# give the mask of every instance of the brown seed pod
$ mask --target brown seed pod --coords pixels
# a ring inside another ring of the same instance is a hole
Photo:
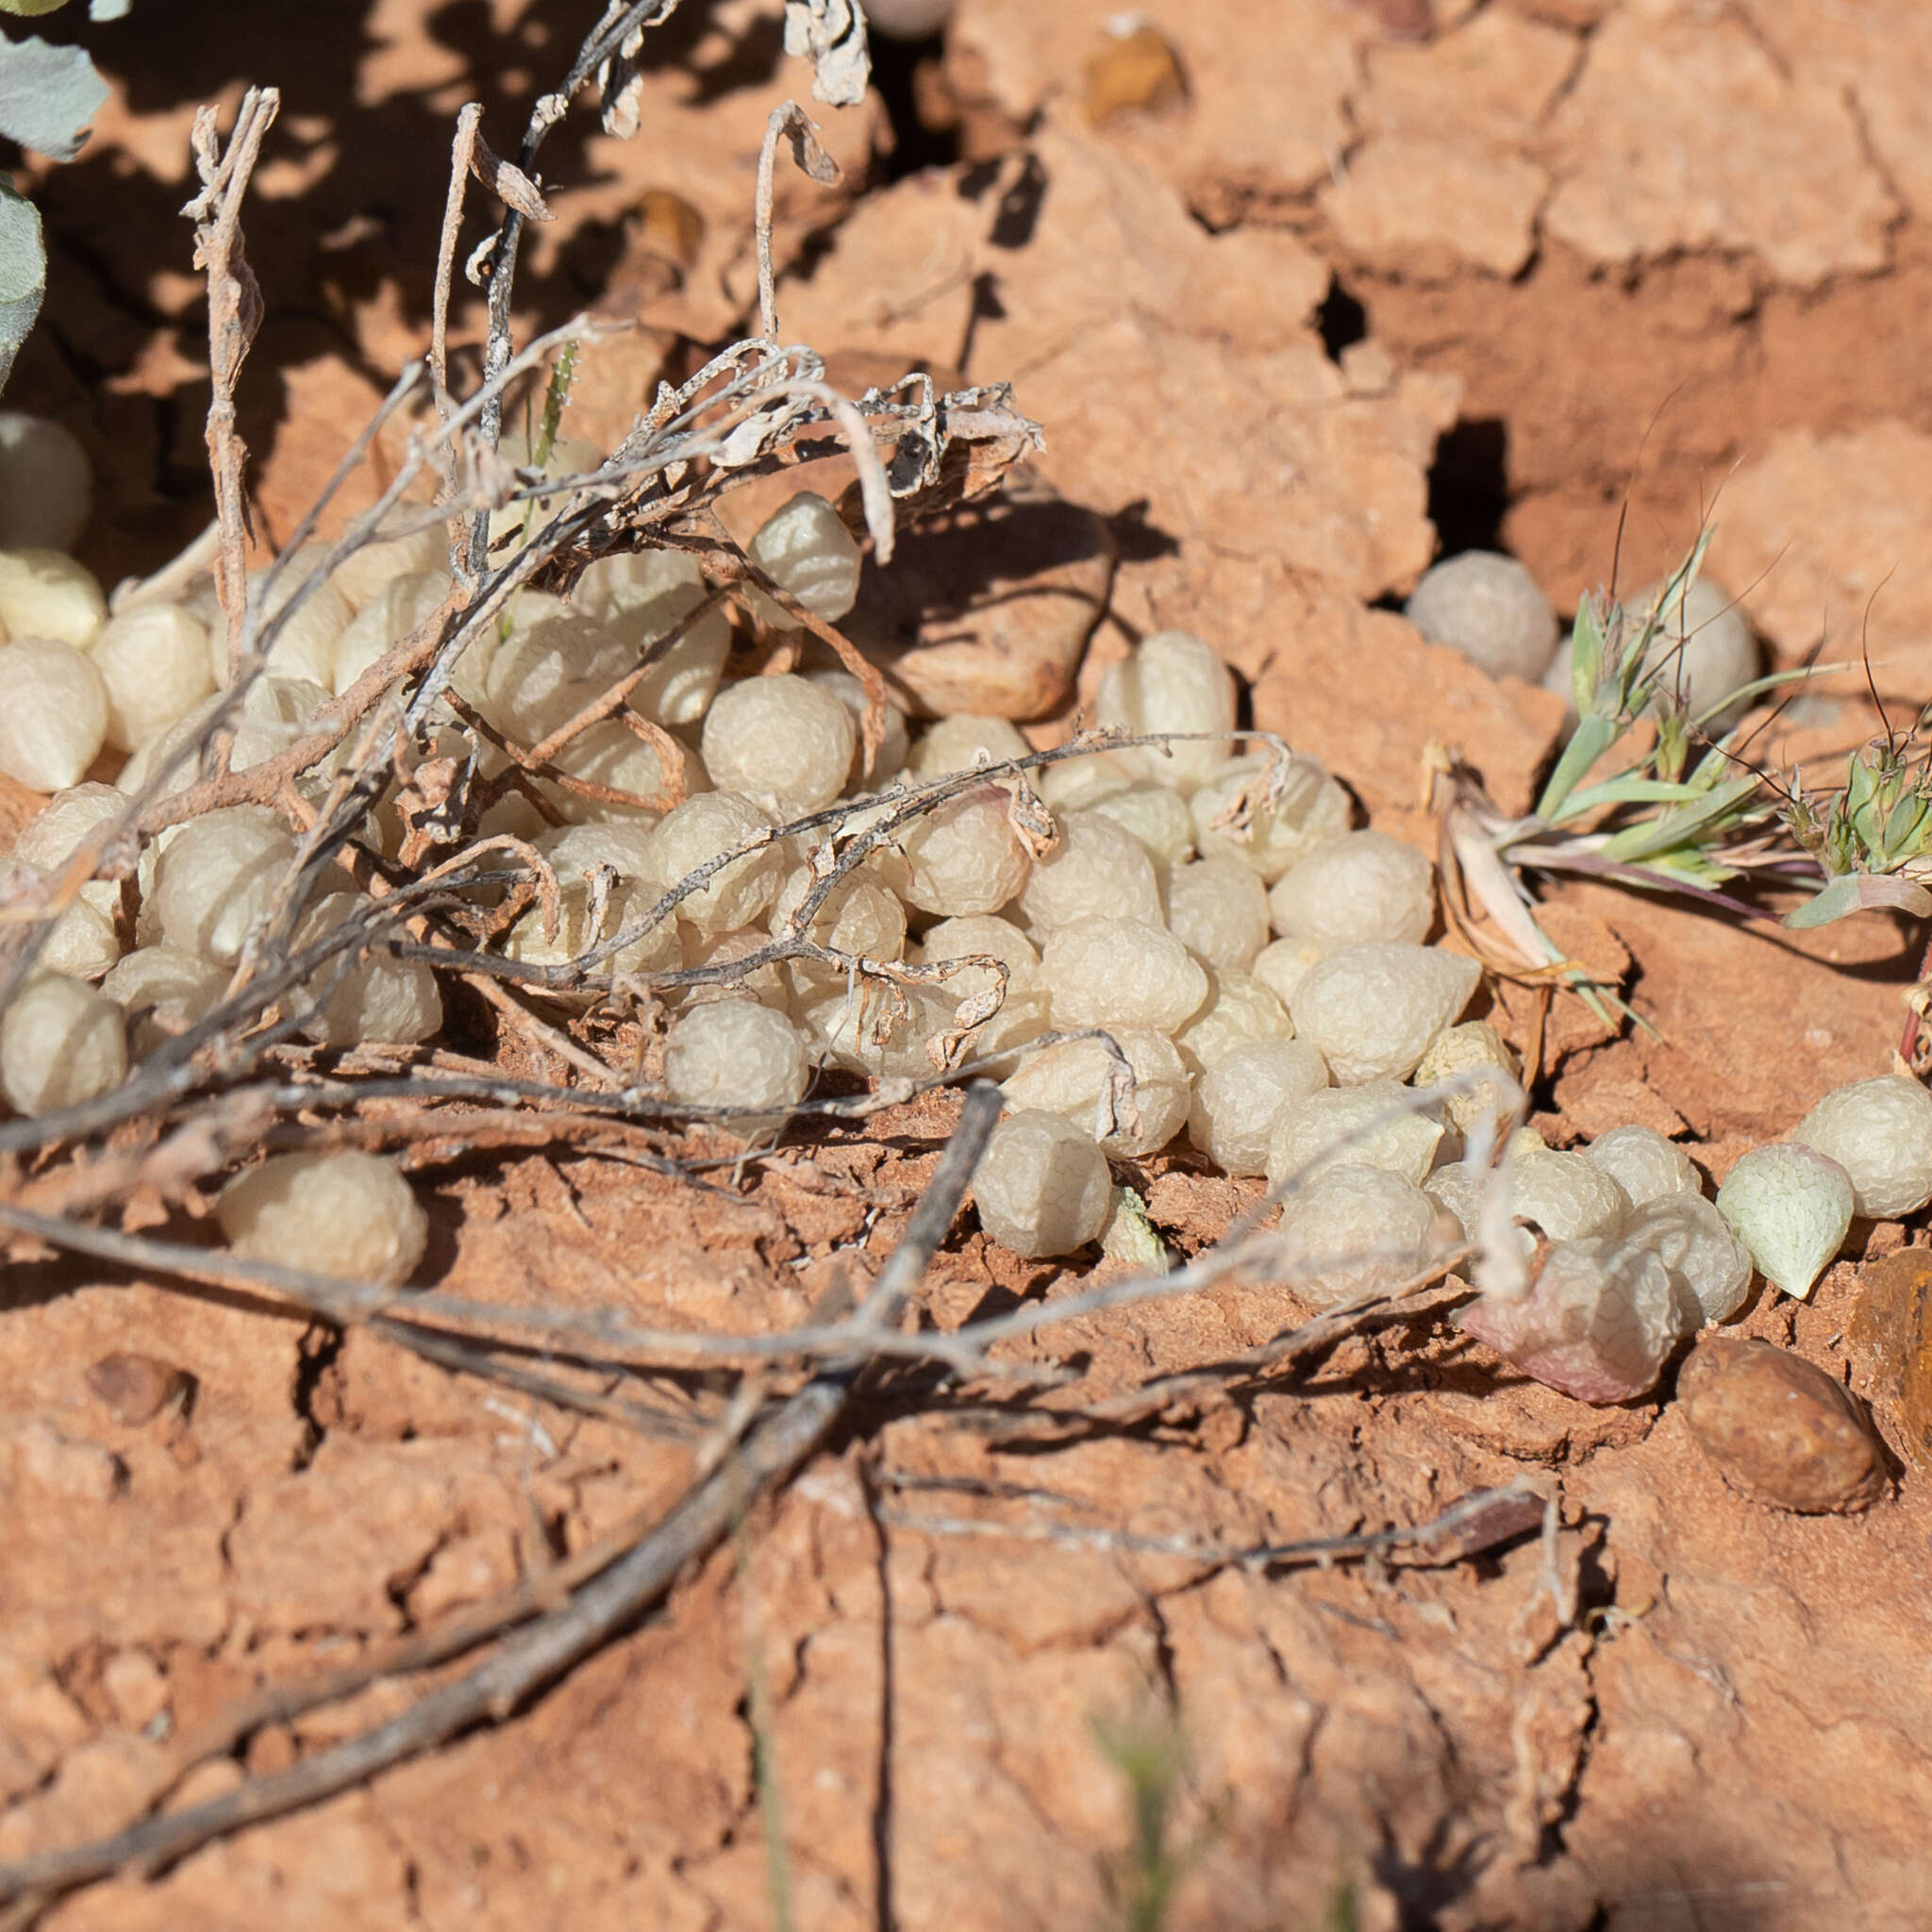
[[[1820,1367],[1764,1341],[1706,1335],[1680,1372],[1678,1390],[1690,1431],[1730,1486],[1757,1500],[1801,1513],[1851,1512],[1868,1507],[1883,1494],[1887,1480],[1883,1450],[1860,1403]]]

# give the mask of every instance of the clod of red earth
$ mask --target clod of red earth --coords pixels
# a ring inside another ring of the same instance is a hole
[[[1050,488],[1023,485],[995,499],[921,524],[899,538],[891,567],[881,571],[868,557],[856,609],[844,627],[849,638],[882,671],[894,699],[915,715],[973,714],[1029,720],[1057,709],[1069,694],[1087,641],[1106,608],[1114,568],[1114,547],[1107,524],[1091,511],[1061,500]]]
[[[1724,569],[1734,581],[1750,585],[1745,607],[1784,664],[1798,661],[1824,638],[1826,661],[1853,660],[1867,648],[1880,692],[1901,694],[1909,709],[1922,701],[1932,664],[1932,583],[1910,566],[1932,545],[1932,437],[1895,420],[1838,437],[1792,429],[1728,482],[1721,508]]]
[[[1819,1366],[1763,1340],[1707,1335],[1700,1341],[1678,1374],[1678,1395],[1690,1431],[1730,1486],[1760,1502],[1805,1514],[1847,1513],[1869,1508],[1888,1488],[1884,1452],[1861,1404]]]
[[[1915,1470],[1932,1473],[1932,1250],[1907,1247],[1872,1262],[1860,1271],[1858,1296],[1848,1329],[1850,1342],[1862,1370],[1874,1406]]]

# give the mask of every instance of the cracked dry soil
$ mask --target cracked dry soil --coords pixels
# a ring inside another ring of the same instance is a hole
[[[1312,1927],[1349,1882],[1363,1927],[1778,1928],[1918,1926],[1932,1806],[1932,1502],[1916,1465],[1864,1516],[1799,1518],[1726,1490],[1669,1398],[1592,1410],[1422,1324],[1342,1342],[1292,1377],[1122,1426],[1057,1426],[886,1383],[799,1479],[649,1619],[514,1718],[326,1805],[61,1903],[49,1927],[740,1927],[773,1923],[750,1686],[762,1672],[794,1924],[968,1928],[1122,1924],[1109,1886],[1131,1834],[1129,1790],[1102,1730],[1175,1724],[1186,1744],[1171,1841],[1193,1846],[1167,1918],[1173,1927]],[[1184,85],[1096,125],[1089,110],[1108,5],[964,0],[899,100],[823,117],[843,184],[783,183],[778,229],[785,333],[852,359],[1007,377],[1048,432],[1045,475],[1108,521],[1121,561],[1080,686],[1148,627],[1180,624],[1216,641],[1245,680],[1254,719],[1330,762],[1376,825],[1426,844],[1417,774],[1432,736],[1459,741],[1505,806],[1522,806],[1561,724],[1557,701],[1425,646],[1394,610],[1439,544],[1506,543],[1564,608],[1611,572],[1624,491],[1624,582],[1653,576],[1718,500],[1714,559],[1783,661],[1867,629],[1884,694],[1923,703],[1932,654],[1932,411],[1921,339],[1932,262],[1932,23],[1912,8],[1640,0],[1440,0],[1436,8],[1241,0],[1153,8]],[[0,1281],[0,1860],[111,1825],[193,1728],[242,1694],[424,1626],[682,1491],[685,1447],[458,1382],[358,1331],[340,1338],[242,1303],[20,1254]],[[245,387],[264,523],[281,536],[424,324],[450,113],[470,97],[508,127],[565,51],[557,8],[385,3],[363,9],[230,9],[192,32],[144,5],[97,51],[117,90],[83,160],[44,180],[53,291],[8,397],[68,421],[97,458],[102,500],[85,555],[107,580],[157,563],[206,519],[200,317],[180,223],[191,106],[267,80],[286,98],[252,233],[268,314]],[[625,1307],[639,1319],[754,1331],[799,1323],[840,1274],[867,1278],[903,1227],[952,1106],[937,1100],[757,1162],[709,1193],[596,1155],[421,1149],[414,1178],[435,1226],[427,1273],[459,1294]],[[1915,942],[1883,919],[1778,940],[1597,888],[1574,887],[1552,916],[1567,947],[1616,966],[1653,1029],[1609,1038],[1574,1011],[1550,1016],[1536,1123],[1557,1143],[1634,1118],[1678,1135],[1715,1177],[1839,1082],[1885,1070]],[[642,325],[582,406],[617,412],[747,308],[750,163],[770,106],[805,87],[758,0],[690,1],[647,75],[643,135],[627,145],[566,128],[550,158],[558,217],[522,287],[531,325],[603,299]],[[1267,1574],[964,1530],[1041,1520],[1250,1545],[1427,1521],[1459,1495],[1528,1474],[1561,1494],[1557,1615],[1536,1537],[1442,1569],[1393,1562]],[[1087,1318],[1050,1337],[1068,1410],[1265,1340],[1299,1316],[1289,1295],[1257,1287]],[[1786,1343],[1871,1397],[1894,1455],[1905,1441],[1883,1348],[1860,1344],[1861,1264],[1840,1263],[1805,1306],[1758,1291],[1739,1331]],[[1014,1261],[966,1216],[923,1291],[934,1324],[1079,1288],[1091,1269]],[[391,1714],[409,1692],[389,1684],[257,1737],[189,1788],[203,1796]],[[1249,1191],[1174,1155],[1142,1165],[1152,1217],[1182,1253],[1210,1242]],[[1844,679],[1764,749],[1794,760],[1875,729],[1870,702]],[[122,1355],[179,1370],[158,1407],[104,1396],[89,1369]],[[669,190],[694,218],[669,270],[634,216]],[[1536,1016],[1504,999],[1492,1018],[1520,1042]],[[1926,1236],[1874,1227],[1871,1256]]]

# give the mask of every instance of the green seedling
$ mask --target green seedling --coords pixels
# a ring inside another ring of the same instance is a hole
[[[1668,641],[1714,534],[1707,529],[1669,579],[1654,608],[1639,614],[1607,594],[1584,598],[1574,630],[1573,677],[1577,719],[1529,817],[1514,820],[1498,811],[1466,771],[1442,758],[1444,873],[1490,917],[1517,958],[1485,958],[1498,971],[1566,984],[1605,1019],[1629,1010],[1560,952],[1537,922],[1531,876],[1565,873],[1685,898],[1713,912],[1758,918],[1762,911],[1734,887],[1821,883],[1816,895],[1785,924],[1813,925],[1866,906],[1890,905],[1932,914],[1932,895],[1916,883],[1915,866],[1932,875],[1932,775],[1885,741],[1855,756],[1846,787],[1815,804],[1779,787],[1736,755],[1736,726],[1714,728],[1755,700],[1814,675],[1810,667],[1760,676],[1694,713],[1688,708]],[[1599,776],[1621,750],[1626,761]]]

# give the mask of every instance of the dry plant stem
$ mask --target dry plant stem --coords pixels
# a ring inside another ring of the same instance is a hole
[[[561,86],[535,103],[517,158],[518,170],[533,179],[537,150],[573,99],[632,33],[659,25],[675,11],[679,0],[638,0],[626,7],[614,0],[598,25],[581,45]],[[488,322],[484,364],[486,400],[477,426],[484,444],[493,450],[500,436],[502,410],[501,378],[510,363],[510,327],[516,260],[525,216],[514,205],[508,205],[485,258],[490,263]],[[472,521],[468,556],[474,562],[487,556],[489,516],[480,510]]]
[[[1425,1298],[1422,1292],[1474,1252],[1466,1248],[1434,1269],[1385,1293],[1324,1312],[1268,1342],[1200,1369],[1163,1374],[1150,1379],[1138,1390],[1080,1413],[1113,1423],[1136,1420],[1193,1397],[1225,1391],[1235,1380],[1247,1380],[1321,1352],[1347,1336],[1432,1316],[1470,1299],[1473,1290],[1458,1278],[1447,1281],[1440,1293]]]
[[[1552,1500],[1529,1483],[1518,1483],[1468,1494],[1429,1523],[1368,1534],[1347,1535],[1243,1547],[1209,1543],[1185,1537],[1160,1537],[1091,1526],[1053,1523],[1003,1523],[973,1518],[936,1518],[885,1507],[877,1512],[884,1524],[927,1535],[1024,1541],[1116,1552],[1180,1557],[1219,1569],[1232,1567],[1254,1571],[1328,1565],[1407,1552],[1411,1567],[1445,1567],[1485,1553],[1532,1530],[1546,1530]]]
[[[260,292],[243,254],[240,222],[241,207],[264,138],[279,108],[277,90],[250,88],[243,96],[225,152],[217,148],[217,109],[208,106],[197,110],[191,141],[203,191],[182,211],[195,222],[195,262],[208,275],[212,392],[206,430],[222,540],[216,564],[217,588],[228,624],[230,675],[237,673],[244,652],[246,515],[243,476],[247,452],[236,430],[235,392],[241,369],[261,317]]]
[[[456,249],[458,242],[466,192],[482,109],[479,102],[468,102],[458,112],[452,144],[450,176],[440,235],[433,297],[429,365],[439,420],[448,423],[451,408],[447,379],[447,333]],[[454,465],[446,472],[446,481],[454,485]]]
[[[788,138],[796,164],[813,179],[826,186],[838,181],[839,170],[816,141],[814,126],[795,102],[788,101],[773,110],[761,147],[757,178],[755,215],[760,334],[766,341],[775,342],[777,332],[772,240],[775,153],[779,140]]]
[[[506,1640],[496,1654],[467,1674],[425,1695],[403,1715],[277,1773],[250,1780],[218,1799],[141,1823],[92,1842],[0,1866],[0,1896],[46,1898],[124,1870],[154,1874],[199,1847],[248,1825],[316,1803],[482,1724],[498,1723],[620,1632],[670,1588],[689,1563],[711,1550],[759,1498],[787,1480],[818,1447],[848,1399],[866,1360],[864,1340],[895,1323],[957,1213],[1001,1107],[999,1090],[985,1085],[970,1091],[958,1126],[904,1237],[854,1318],[852,1354],[824,1368],[724,1457],[664,1518],[563,1603]]]

